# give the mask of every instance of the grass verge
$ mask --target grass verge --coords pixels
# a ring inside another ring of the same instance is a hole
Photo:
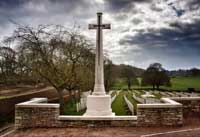
[[[125,93],[123,92],[125,91],[121,91],[112,104],[112,111],[115,112],[115,115],[127,115],[127,113],[125,109],[125,105],[126,105],[123,97]]]

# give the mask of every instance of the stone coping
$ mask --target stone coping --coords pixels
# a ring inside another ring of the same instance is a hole
[[[95,95],[91,94],[93,95],[89,95],[86,97],[94,97],[95,98],[96,97],[101,98],[110,97],[111,95],[110,94],[100,95]]]
[[[161,98],[161,102],[162,101],[165,103],[169,103],[173,105],[181,105],[181,104],[169,98]]]
[[[58,108],[61,106],[59,104],[55,104],[51,103],[53,104],[47,103],[42,104],[34,103],[32,104],[18,104],[14,106],[18,107],[29,108]]]
[[[200,97],[170,97],[170,99],[175,100],[200,100]]]
[[[61,106],[59,104],[47,103],[47,98],[32,98],[31,100],[24,102],[16,104],[15,107],[21,107],[28,108],[32,107],[41,108],[58,108]]]
[[[165,103],[161,103],[149,104],[137,104],[137,108],[173,108],[182,107],[182,104],[179,103],[169,98],[161,98],[161,101]]]
[[[60,115],[58,118],[58,120],[96,120],[94,121],[101,120],[99,121],[104,120],[109,120],[107,121],[114,120],[122,120],[120,121],[127,120],[137,120],[137,116],[70,116]]]

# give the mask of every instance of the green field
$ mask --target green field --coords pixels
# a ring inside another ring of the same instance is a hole
[[[189,88],[195,88],[195,90],[200,90],[200,77],[172,77],[171,80],[171,87],[163,86],[159,87],[163,89],[174,90],[187,90]],[[118,80],[114,85],[113,89],[126,89],[128,88],[126,82],[122,80]],[[132,88],[152,88],[152,86],[146,86],[132,85],[131,89]],[[140,81],[141,79],[139,78],[138,80]]]
[[[184,90],[188,88],[195,88],[196,90],[200,90],[200,77],[173,77],[175,78],[171,78],[171,80],[172,86],[170,87],[167,88],[169,89],[173,89],[171,90],[175,89],[180,90]]]
[[[125,81],[126,80],[120,79],[118,79],[114,84],[113,88],[116,89],[128,89],[128,87]]]

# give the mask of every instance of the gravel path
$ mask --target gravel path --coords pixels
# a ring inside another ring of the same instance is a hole
[[[185,129],[186,128],[169,128],[165,127],[159,128],[142,128],[130,127],[122,128],[117,127],[113,128],[39,128],[23,130],[19,130],[14,132],[7,136],[8,137],[139,137],[143,135],[146,135],[146,137],[193,137],[199,137],[200,133],[200,128],[199,126],[199,130],[179,132],[177,133],[172,133],[164,135],[163,134],[147,136],[149,134],[153,134],[157,133],[166,132],[177,131]]]

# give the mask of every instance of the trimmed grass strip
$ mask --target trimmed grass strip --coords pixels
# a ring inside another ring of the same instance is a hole
[[[112,104],[112,111],[115,112],[115,115],[127,115],[125,108],[125,104],[126,106],[123,96],[125,94],[124,91],[121,91]]]

